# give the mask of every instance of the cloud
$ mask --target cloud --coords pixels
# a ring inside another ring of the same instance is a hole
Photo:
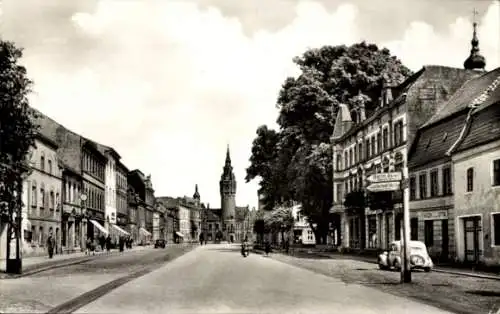
[[[218,184],[224,161],[226,144],[231,144],[231,153],[238,183],[237,204],[257,205],[257,183],[243,184],[255,128],[262,124],[275,125],[277,112],[274,105],[280,87],[286,77],[298,73],[291,59],[309,47],[318,47],[325,44],[351,44],[364,38],[365,30],[359,28],[359,9],[348,3],[328,10],[320,3],[312,1],[290,2],[295,17],[279,29],[256,28],[250,35],[237,16],[224,15],[220,9],[211,5],[202,6],[186,1],[70,1],[62,7],[33,0],[10,0],[3,7],[3,34],[26,48],[24,62],[36,85],[32,101],[33,105],[70,128],[118,150],[129,168],[137,168],[151,174],[157,195],[189,195],[194,192],[194,184],[199,183],[202,200],[216,207],[220,204]],[[403,35],[385,43],[414,70],[425,64],[436,63],[460,67],[470,48],[471,26],[464,18],[458,17],[447,32],[440,33],[424,21],[416,21],[407,28]],[[491,5],[479,28],[481,47],[490,67],[498,65],[498,47],[493,39],[493,32],[498,29],[498,17],[492,13],[498,3]]]

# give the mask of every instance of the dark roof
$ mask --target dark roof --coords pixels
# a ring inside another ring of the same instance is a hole
[[[458,140],[465,126],[471,103],[477,103],[477,108],[473,111],[478,113],[472,117],[472,121],[464,137],[460,141],[459,147],[455,147],[455,150],[461,150],[479,145],[490,140],[495,137],[500,137],[500,112],[496,110],[498,106],[491,106],[492,104],[500,102],[500,68],[469,80],[461,87],[445,102],[441,110],[434,115],[428,122],[417,131],[417,137],[409,152],[408,167],[418,167],[443,158],[449,158],[446,154]],[[495,107],[491,110],[484,110],[489,107]]]
[[[221,217],[221,210],[219,209],[209,209],[207,212],[207,220],[210,221],[219,221]]]
[[[117,160],[121,159],[121,156],[113,148],[99,143],[94,141],[94,142],[96,145],[98,150],[104,155],[108,153],[114,156]]]
[[[442,105],[440,110],[425,123],[422,127],[427,127],[438,122],[447,117],[467,109],[469,105],[487,89],[500,75],[500,68],[497,68],[480,76],[470,79],[460,88]],[[490,105],[495,102],[494,99],[498,99],[500,96],[500,89],[497,88],[491,96],[481,105],[482,107]]]
[[[463,114],[450,119],[443,120],[442,122],[430,128],[419,130],[417,137],[410,150],[408,161],[408,167],[413,168],[421,166],[442,158],[446,157],[445,154],[451,147],[458,138],[462,129],[466,114]]]
[[[500,139],[500,100],[497,96],[497,102],[490,106],[474,114],[469,127],[467,130],[466,134],[454,151],[457,152],[476,147]]]

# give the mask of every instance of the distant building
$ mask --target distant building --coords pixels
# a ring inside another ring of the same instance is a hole
[[[305,216],[300,213],[301,209],[301,205],[294,205],[292,208],[292,213],[294,218],[293,235],[294,236],[293,241],[294,243],[307,245],[316,244],[316,241],[314,233],[309,224]]]
[[[129,196],[130,194],[129,205],[136,224],[130,223],[130,227],[135,229],[133,230],[129,230],[130,233],[135,233],[134,237],[135,237],[138,244],[145,244],[150,243],[153,239],[152,235],[153,227],[153,214],[155,207],[154,190],[153,190],[150,176],[146,176],[138,169],[128,172]]]

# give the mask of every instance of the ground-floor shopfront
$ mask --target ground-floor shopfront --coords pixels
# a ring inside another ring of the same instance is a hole
[[[452,259],[455,254],[454,231],[452,213],[453,207],[452,205],[429,208],[412,208],[410,216],[410,231],[411,239],[424,242],[427,248],[429,254],[435,261],[443,262]]]

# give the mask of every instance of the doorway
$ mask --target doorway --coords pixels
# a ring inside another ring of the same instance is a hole
[[[442,227],[442,243],[441,259],[442,261],[446,261],[448,260],[449,250],[449,246],[448,227],[448,220],[443,220],[441,221]]]
[[[467,217],[463,219],[464,225],[464,245],[465,255],[464,253],[466,263],[478,263],[481,252],[479,246],[479,236],[481,229],[480,223],[481,219],[480,217]]]

